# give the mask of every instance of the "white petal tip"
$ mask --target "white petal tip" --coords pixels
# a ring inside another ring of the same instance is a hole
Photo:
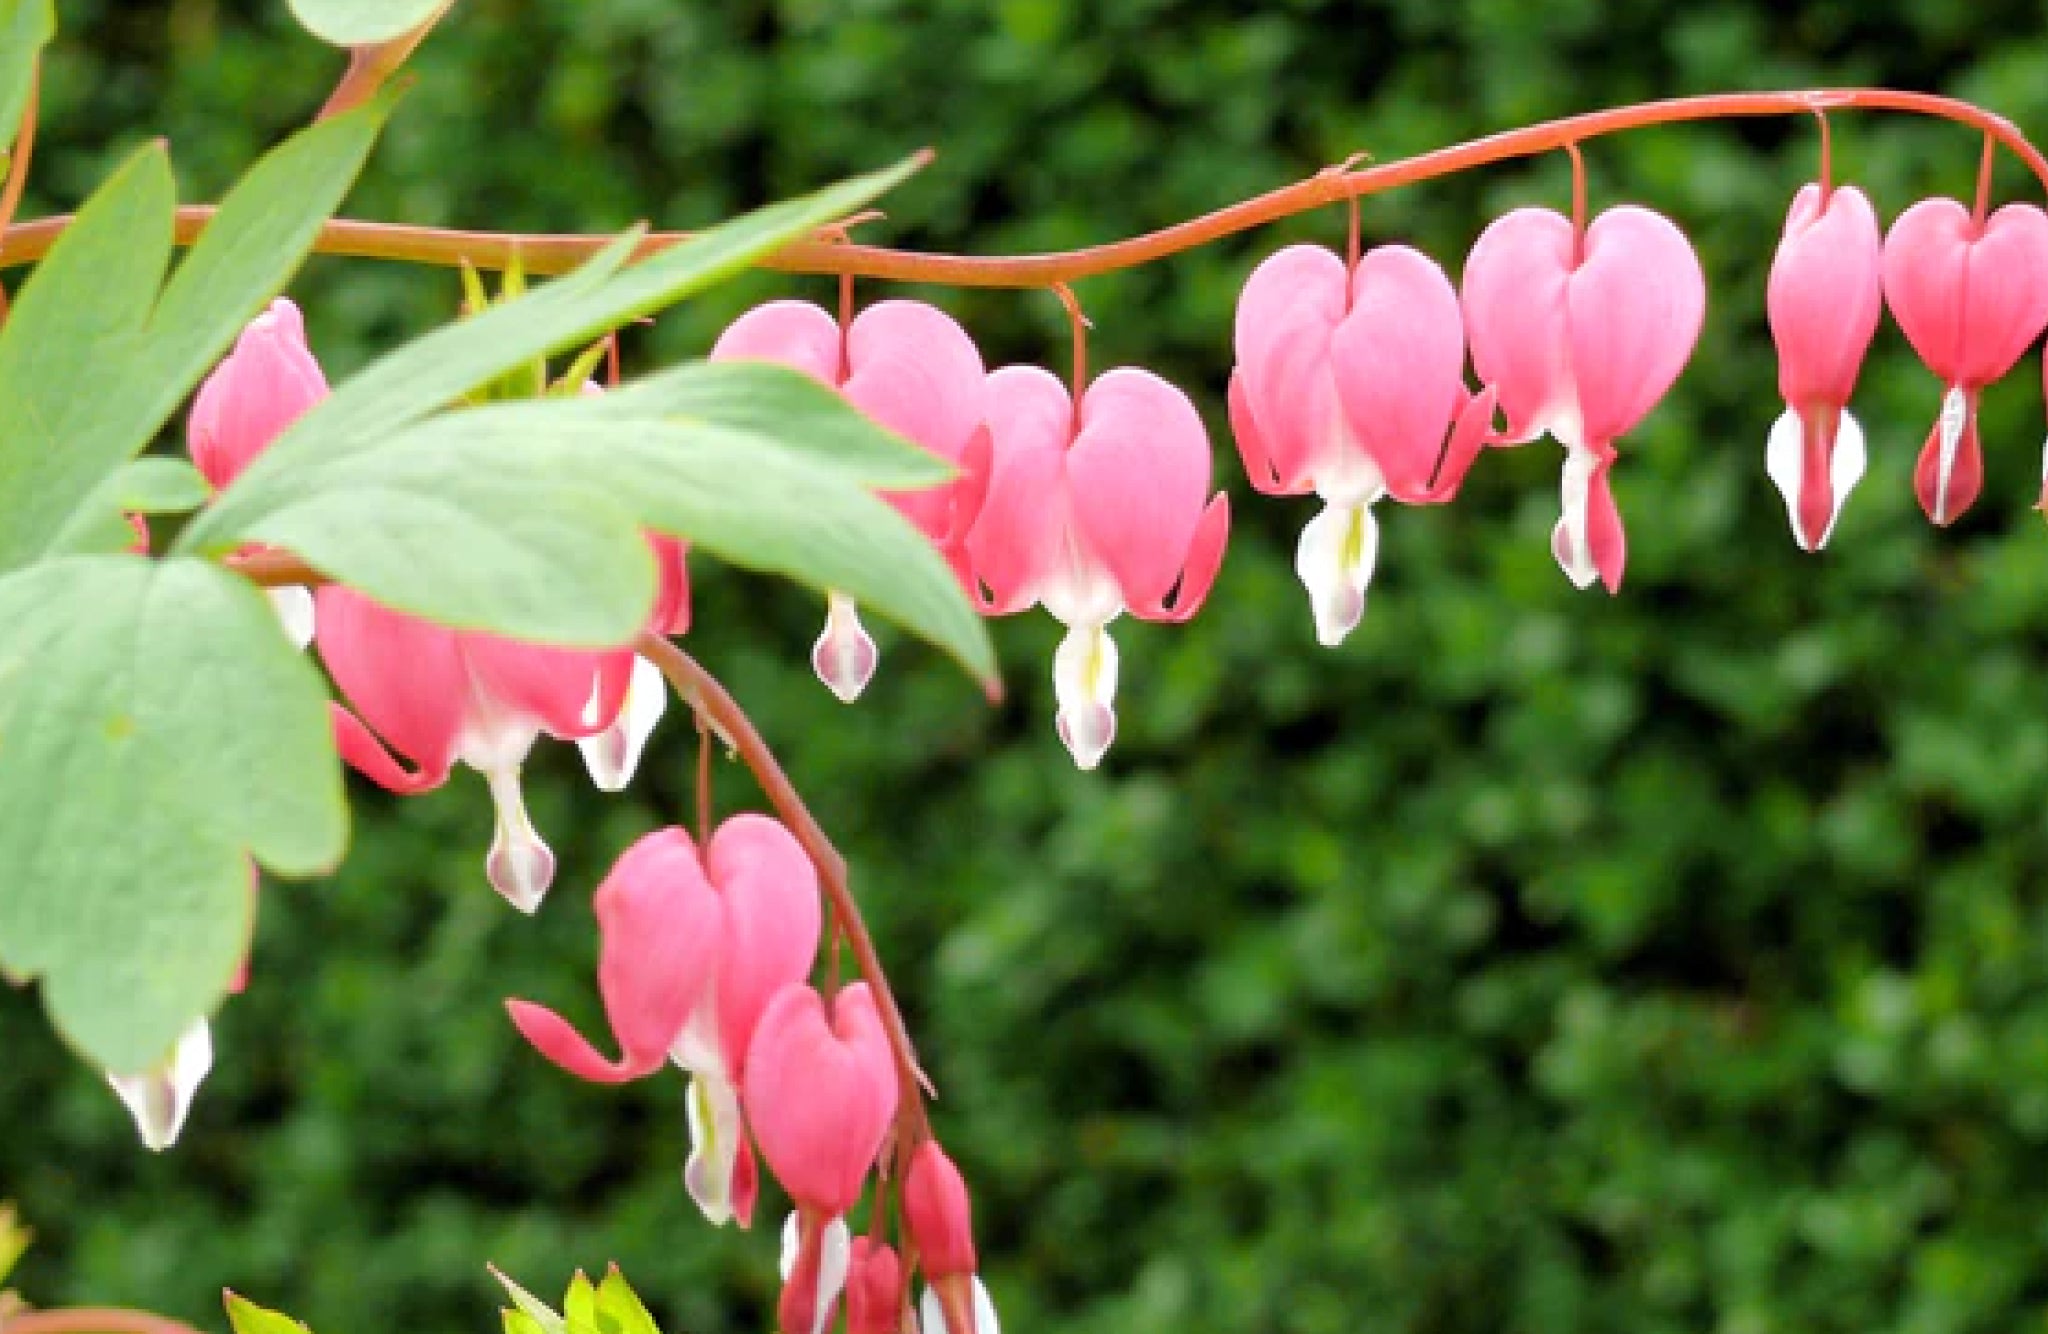
[[[1802,501],[1806,491],[1805,426],[1799,415],[1789,408],[1773,423],[1766,445],[1766,471],[1784,501],[1794,542],[1804,551],[1817,552],[1825,548],[1848,497],[1867,469],[1867,452],[1863,434],[1853,415],[1844,409],[1838,412],[1835,440],[1827,465],[1828,513],[1823,524],[1815,514],[1802,519]]]
[[[143,1146],[153,1152],[162,1152],[176,1144],[198,1089],[213,1066],[213,1050],[208,1023],[203,1017],[187,1028],[168,1057],[156,1067],[137,1075],[107,1074],[108,1082],[130,1113]]]
[[[666,708],[668,693],[666,681],[656,664],[636,655],[633,661],[631,678],[619,714],[605,730],[576,742],[594,787],[605,793],[620,793],[630,784],[647,743]]]
[[[1116,647],[1104,626],[1083,624],[1071,627],[1056,651],[1054,662],[1054,685],[1057,704],[1056,729],[1080,770],[1093,770],[1116,738],[1117,721],[1113,706],[1119,673],[1119,659]]]
[[[491,773],[488,778],[496,810],[496,822],[492,844],[485,860],[488,881],[515,909],[530,915],[537,911],[551,885],[556,869],[556,858],[534,828],[526,812],[516,769]]]
[[[311,590],[303,586],[293,585],[267,589],[268,598],[287,637],[298,650],[305,651],[315,636],[315,604]]]
[[[876,671],[879,656],[877,647],[860,622],[855,603],[843,594],[833,592],[828,595],[828,615],[826,625],[813,647],[812,661],[817,677],[844,703],[852,704],[861,696]]]
[[[1078,769],[1090,772],[1097,767],[1114,741],[1116,730],[1116,715],[1107,705],[1089,703],[1073,711],[1061,710],[1056,719],[1056,727],[1061,740],[1069,751]]]

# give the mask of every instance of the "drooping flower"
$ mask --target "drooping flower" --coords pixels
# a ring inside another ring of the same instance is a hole
[[[1185,394],[1149,371],[1123,367],[1103,373],[1083,394],[1078,413],[1061,381],[1036,367],[1012,366],[989,376],[988,419],[991,455],[986,494],[966,544],[983,610],[991,615],[1013,614],[1040,603],[1069,629],[1053,661],[1059,734],[1081,769],[1093,769],[1114,739],[1118,657],[1106,626],[1126,610],[1143,620],[1182,622],[1198,611],[1220,568],[1230,523],[1227,496],[1209,496],[1211,451],[1201,418]]]
[[[1846,406],[1882,313],[1882,241],[1876,215],[1866,196],[1854,187],[1824,188],[1810,183],[1795,195],[1768,279],[1767,311],[1779,358],[1779,387],[1787,408],[1771,429],[1766,454],[1767,472],[1784,498],[1795,538],[1803,549],[1816,552],[1826,543],[1850,490],[1864,474],[1867,462],[1864,435]]]
[[[1915,351],[1945,386],[1940,412],[1919,457],[1913,482],[1923,511],[1938,525],[1948,525],[1966,511],[1982,489],[1982,460],[1976,415],[1982,388],[2005,375],[2048,325],[2048,214],[2031,205],[2011,204],[1980,220],[1953,199],[1935,198],[1917,202],[1894,221],[1883,246],[1883,289],[1886,302]]]
[[[617,1061],[605,1058],[557,1012],[524,1000],[509,1000],[506,1005],[516,1026],[543,1055],[578,1077],[600,1083],[619,1083],[649,1075],[664,1066],[670,1048],[713,982],[723,941],[719,905],[689,833],[673,827],[643,836],[620,857],[592,899],[600,930],[599,986],[607,1016],[622,1051]]]
[[[1617,439],[1641,421],[1669,389],[1693,351],[1704,317],[1706,284],[1688,240],[1670,220],[1642,207],[1620,205],[1599,215],[1579,240],[1570,219],[1548,209],[1518,208],[1487,226],[1468,257],[1461,293],[1475,372],[1496,394],[1507,423],[1502,443],[1523,443],[1547,432],[1565,447],[1561,518],[1553,532],[1553,553],[1569,578],[1582,589],[1598,578],[1612,591],[1619,589],[1626,558],[1625,535],[1608,481]]]
[[[756,814],[740,814],[721,824],[704,849],[705,874],[719,901],[721,945],[712,983],[671,1045],[671,1059],[691,1075],[687,1097],[692,1148],[684,1176],[689,1192],[710,1221],[718,1225],[734,1218],[749,1227],[759,1185],[746,1129],[742,1094],[750,1045],[764,1010],[776,993],[807,978],[816,957],[821,931],[821,909],[816,868],[793,835],[778,821]]]
[[[983,420],[985,365],[973,341],[954,319],[931,305],[905,300],[882,301],[864,310],[845,327],[824,309],[808,302],[785,300],[767,303],[744,314],[720,336],[710,353],[711,360],[765,360],[789,366],[839,390],[852,404],[874,420],[950,463],[960,463]],[[820,679],[844,702],[858,698],[875,670],[878,650],[860,622],[854,601],[835,591],[828,596],[827,623],[813,650],[813,665]],[[884,495],[961,570],[960,546],[972,517],[972,485],[964,478],[939,488]]]
[[[963,1334],[999,1334],[993,1305],[977,1273],[978,1263],[973,1239],[971,1203],[964,1178],[936,1141],[927,1141],[914,1150],[903,1188],[902,1205],[907,1230],[930,1283],[921,1303],[925,1330],[961,1330]]]
[[[619,716],[635,662],[631,648],[591,651],[520,643],[487,634],[451,630],[387,608],[355,590],[328,584],[316,593],[318,648],[336,684],[362,718],[337,705],[332,709],[337,743],[345,761],[393,793],[414,794],[440,787],[458,760],[485,774],[496,811],[494,838],[485,863],[490,882],[515,908],[536,911],[553,878],[555,859],[527,815],[520,780],[522,762],[541,733],[572,740],[600,734]],[[409,773],[384,749],[385,742],[417,766]]]
[[[830,1004],[807,984],[791,984],[776,993],[759,1019],[747,1057],[744,1086],[747,1109],[763,1157],[794,1201],[797,1245],[789,1260],[779,1311],[782,1334],[817,1334],[825,1327],[845,1279],[850,1249],[832,1228],[856,1203],[898,1106],[898,1087],[889,1043],[866,983],[854,983],[840,990]]]
[[[187,442],[195,466],[216,490],[225,489],[280,434],[329,392],[328,383],[306,340],[302,313],[290,299],[279,297],[245,327],[233,349],[199,387],[188,421]],[[298,585],[265,590],[290,638],[302,650],[313,637],[313,600],[309,590]]]
[[[1414,249],[1391,245],[1370,250],[1352,269],[1326,248],[1296,244],[1261,262],[1246,283],[1236,314],[1236,359],[1229,395],[1232,426],[1251,483],[1265,494],[1318,494],[1326,508],[1302,531],[1295,567],[1310,595],[1319,640],[1328,647],[1340,643],[1362,617],[1379,541],[1372,505],[1385,494],[1410,505],[1450,499],[1487,437],[1494,405],[1490,392],[1475,398],[1464,384],[1465,336],[1457,294],[1437,263]]]

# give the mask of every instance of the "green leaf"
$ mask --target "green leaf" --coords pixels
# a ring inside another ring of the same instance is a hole
[[[12,147],[26,108],[35,68],[43,47],[54,37],[56,26],[53,0],[0,0],[0,158]]]
[[[596,1294],[596,1324],[600,1334],[662,1334],[652,1316],[615,1264],[610,1267]]]
[[[405,35],[436,18],[450,0],[290,0],[291,10],[303,27],[320,39],[336,46],[351,47],[379,44]]]
[[[230,1291],[225,1294],[225,1308],[235,1334],[310,1334],[308,1326],[281,1313],[264,1308]]]
[[[766,438],[882,489],[913,490],[944,483],[958,473],[950,463],[883,428],[861,412],[848,412],[845,398],[799,372],[767,362],[739,361],[722,363],[696,362],[665,370],[591,402],[597,412],[624,417],[657,416],[695,418]]]
[[[118,1072],[140,1071],[159,1060],[193,1019],[216,1006],[246,950],[251,923],[250,857],[282,875],[307,875],[332,867],[346,842],[346,812],[319,673],[288,644],[267,601],[248,583],[205,562],[96,555],[48,560],[0,581],[0,795],[0,865],[7,868],[6,893],[0,895],[0,967],[16,979],[39,978],[52,1022],[94,1063]]]
[[[122,511],[149,514],[180,514],[196,509],[211,497],[213,489],[197,468],[184,459],[166,455],[153,455],[132,460],[115,473],[110,485],[112,501]]]
[[[26,1250],[33,1238],[33,1232],[20,1225],[14,1206],[10,1204],[0,1204],[0,1281],[4,1281]]]
[[[567,1334],[568,1326],[564,1318],[495,1266],[491,1265],[488,1270],[506,1291],[514,1303],[515,1309],[505,1311],[506,1334],[527,1334],[523,1329],[515,1332],[515,1316],[539,1330],[541,1334]]]
[[[158,290],[170,255],[175,194],[167,156],[160,142],[139,150],[94,194],[24,287],[0,338],[0,572],[25,564],[49,549],[112,471],[141,451],[252,316],[283,287],[359,171],[391,104],[386,98],[301,132],[265,156],[232,190],[160,297]]]
[[[203,551],[222,548],[227,533],[240,525],[239,495],[266,487],[271,477],[353,450],[374,449],[401,428],[456,401],[527,360],[568,349],[720,281],[804,235],[865,205],[922,165],[915,156],[887,169],[832,186],[805,198],[769,206],[625,267],[640,239],[637,231],[617,239],[571,274],[460,322],[438,329],[375,361],[295,422],[185,534],[180,550]]]
[[[653,572],[641,530],[673,533],[734,564],[845,592],[949,651],[985,682],[995,678],[994,658],[983,624],[930,542],[851,473],[803,445],[698,419],[624,416],[602,398],[490,406],[441,414],[370,449],[344,453],[242,491],[234,527],[215,538],[233,544],[255,541],[290,549],[323,573],[390,605],[442,623],[544,642],[606,646],[630,639],[653,601]],[[838,413],[837,434],[854,434],[860,414],[830,395],[812,402],[820,417]],[[861,448],[878,458],[903,449],[870,425],[879,440]]]
[[[573,1276],[564,1296],[563,1313],[566,1324],[573,1331],[587,1331],[591,1334],[602,1334],[597,1323],[597,1292],[585,1273],[579,1269]]]

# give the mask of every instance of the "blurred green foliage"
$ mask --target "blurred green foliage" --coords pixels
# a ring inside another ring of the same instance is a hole
[[[1671,212],[1700,246],[1713,296],[1697,361],[1616,469],[1633,552],[1620,599],[1571,591],[1548,557],[1559,454],[1547,444],[1488,457],[1456,507],[1389,513],[1367,622],[1342,651],[1319,652],[1289,558],[1312,506],[1250,496],[1221,414],[1234,296],[1251,263],[1288,238],[1342,243],[1337,209],[1083,288],[1098,366],[1140,360],[1191,388],[1209,416],[1240,523],[1211,607],[1188,628],[1124,627],[1124,731],[1103,773],[1074,774],[1050,730],[1050,625],[1037,615],[1000,630],[1012,695],[997,711],[937,656],[891,637],[871,696],[846,710],[808,676],[815,602],[699,563],[694,646],[751,708],[848,854],[941,1091],[936,1123],[974,1185],[988,1274],[1009,1329],[1434,1334],[2005,1334],[2048,1326],[2048,718],[2039,706],[2048,629],[2048,540],[2031,514],[2042,406],[2034,361],[1986,396],[1987,496],[1946,534],[1919,517],[1908,479],[1940,390],[1887,326],[1857,396],[1874,463],[1823,557],[1798,553],[1761,463],[1776,400],[1762,284],[1785,205],[1816,159],[1811,125],[1776,121],[1646,132],[1589,148],[1595,205],[1636,198]],[[1260,8],[1202,0],[466,0],[416,59],[418,81],[349,207],[358,216],[538,229],[696,224],[935,143],[942,155],[863,236],[991,253],[1084,244],[1179,220],[1367,150],[1382,161],[1529,120],[1631,99],[1725,88],[1880,82],[1976,97],[2025,126],[2048,126],[2048,35],[2037,3],[1292,0]],[[498,999],[528,994],[594,1018],[587,888],[635,834],[688,808],[695,739],[672,717],[632,794],[598,799],[565,746],[532,765],[534,815],[564,858],[563,883],[536,922],[509,913],[484,885],[481,783],[402,803],[362,792],[355,855],[333,884],[266,889],[251,989],[217,1021],[220,1062],[177,1151],[146,1156],[106,1087],[57,1047],[29,996],[0,996],[0,1182],[42,1234],[17,1281],[38,1302],[138,1303],[217,1327],[224,1283],[337,1334],[485,1329],[493,1314],[485,1258],[543,1289],[613,1258],[678,1334],[760,1329],[773,1307],[775,1202],[759,1236],[710,1230],[684,1197],[681,1080],[585,1088],[522,1048]],[[27,215],[75,203],[128,143],[167,133],[189,197],[207,196],[319,103],[340,64],[269,2],[64,0]],[[299,284],[316,346],[336,372],[454,310],[454,276],[330,258]],[[1370,200],[1367,234],[1421,243],[1453,268],[1486,218],[1521,201],[1563,202],[1565,165],[1545,159]],[[1890,216],[1924,193],[1970,189],[1978,143],[1956,127],[1839,115],[1835,160]],[[1066,358],[1062,315],[1049,296],[943,292],[995,363]],[[627,345],[640,367],[698,353],[744,303],[830,284],[760,275],[664,318]],[[721,808],[753,800],[742,774],[723,767]]]

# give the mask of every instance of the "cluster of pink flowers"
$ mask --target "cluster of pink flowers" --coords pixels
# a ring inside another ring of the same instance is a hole
[[[686,831],[671,827],[643,837],[621,857],[593,897],[600,931],[599,988],[620,1056],[605,1057],[555,1012],[523,1000],[507,1002],[513,1021],[539,1051],[575,1076],[605,1084],[643,1078],[672,1063],[687,1073],[692,1151],[683,1178],[708,1220],[750,1227],[758,1197],[754,1144],[795,1205],[784,1226],[780,1323],[785,1334],[821,1334],[844,1294],[853,1331],[897,1330],[905,1303],[903,1262],[880,1234],[854,1240],[845,1218],[859,1204],[896,1122],[903,1084],[873,997],[864,981],[823,994],[809,982],[820,944],[821,908],[816,870],[795,838],[774,819],[745,813],[723,823],[701,850]],[[976,1277],[967,1188],[937,1143],[927,1140],[914,1152],[900,1189],[906,1226],[932,1287],[924,1329],[930,1334],[953,1328],[998,1334],[994,1311]],[[972,1313],[950,1324],[941,1308]]]

